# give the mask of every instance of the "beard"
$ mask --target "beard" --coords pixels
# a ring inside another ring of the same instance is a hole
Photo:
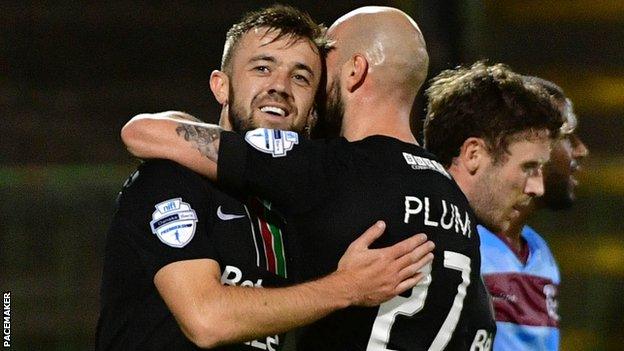
[[[479,223],[495,233],[501,233],[508,229],[510,222],[504,219],[501,211],[504,207],[498,194],[502,191],[498,173],[494,173],[494,169],[490,168],[478,181],[473,192],[473,198],[469,199],[471,207],[473,208]]]
[[[563,174],[551,173],[544,177],[544,187],[545,191],[543,196],[538,200],[540,205],[551,210],[562,210],[571,208],[575,199],[573,185],[568,181],[569,177]]]
[[[248,113],[244,108],[243,104],[238,101],[232,88],[230,85],[229,92],[229,99],[228,116],[227,116],[233,131],[244,135],[246,132],[260,128],[276,129],[292,131],[299,133],[304,132],[304,126],[296,126],[293,121],[286,125],[282,125],[271,123],[261,118],[255,119],[254,116],[254,111],[253,107]],[[258,95],[251,100],[250,106],[254,106],[254,103],[258,97]],[[273,99],[277,100],[280,99],[276,97]]]
[[[341,128],[345,109],[344,107],[344,103],[341,97],[341,86],[339,81],[336,77],[325,95],[320,93],[317,99],[321,103],[317,104],[320,106],[318,119],[310,132],[312,138],[332,138],[340,136]]]
[[[237,100],[235,96],[234,91],[230,84],[229,91],[229,100],[230,102],[228,110],[228,119],[233,130],[235,132],[242,134],[246,133],[248,131],[253,130],[257,128],[256,124],[253,119],[253,113],[252,111],[247,114],[246,115],[245,110]]]

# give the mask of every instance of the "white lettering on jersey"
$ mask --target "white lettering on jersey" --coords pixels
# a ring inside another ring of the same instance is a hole
[[[439,162],[426,158],[418,156],[404,152],[402,153],[408,165],[410,165],[412,169],[417,170],[433,170],[442,174],[449,179],[451,179],[450,175]]]
[[[250,280],[242,280],[243,275],[242,271],[238,268],[234,266],[227,265],[224,270],[221,277],[221,282],[223,285],[236,286],[241,285],[239,286],[258,287],[262,287],[262,279],[258,279],[255,283]]]
[[[461,215],[458,207],[452,203],[448,203],[444,200],[441,200],[442,214],[439,218],[432,218],[430,212],[430,199],[424,196],[424,200],[414,196],[405,196],[405,200],[404,204],[405,208],[404,223],[409,223],[412,216],[421,214],[424,208],[423,219],[424,226],[436,227],[440,226],[446,230],[452,230],[459,234],[471,238],[471,231],[470,220],[468,212],[464,211],[464,216]]]
[[[278,335],[273,335],[275,336],[270,336],[265,338],[264,342],[258,340],[248,341],[250,342],[245,342],[245,344],[263,350],[275,351],[279,345],[280,341]]]
[[[377,316],[374,322],[366,351],[391,351],[388,347],[391,335],[391,330],[394,326],[396,317],[400,315],[410,317],[421,311],[425,305],[429,287],[433,279],[431,272],[431,262],[420,271],[427,276],[412,289],[410,297],[396,296],[380,305]],[[457,293],[450,305],[450,310],[431,344],[427,350],[432,351],[443,351],[452,337],[459,320],[463,307],[464,300],[470,283],[471,261],[469,257],[459,253],[450,251],[444,251],[444,267],[461,273],[462,282],[457,286]]]
[[[558,308],[558,302],[556,298],[557,291],[557,287],[552,284],[546,284],[543,288],[543,292],[545,295],[547,311],[549,317],[558,322],[560,318],[557,312]]]
[[[475,335],[475,337],[470,347],[470,351],[490,351],[492,343],[492,336],[487,331],[483,329],[479,329]]]
[[[259,128],[254,130],[250,131],[245,134],[245,140],[254,148],[262,152],[272,154],[273,157],[280,157],[284,156],[293,148],[295,144],[298,144],[298,133],[290,131],[285,131],[263,128]]]
[[[255,283],[250,280],[243,280],[243,274],[242,270],[235,266],[227,265],[224,270],[221,277],[221,282],[223,285],[236,286],[241,286],[261,288],[262,286],[262,279],[258,279]],[[249,346],[263,350],[276,351],[280,344],[279,335],[267,336],[264,340],[254,340],[243,343]]]
[[[181,248],[190,242],[194,235],[196,229],[197,217],[195,212],[188,203],[183,202],[181,198],[174,198],[162,202],[155,205],[156,211],[153,212],[150,226],[153,233],[156,234],[160,241],[172,247]]]

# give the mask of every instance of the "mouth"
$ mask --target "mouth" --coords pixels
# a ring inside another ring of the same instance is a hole
[[[511,218],[516,218],[520,216],[522,212],[526,210],[526,209],[530,204],[530,200],[524,202],[516,204],[517,205],[512,206],[512,209],[510,215]]]
[[[270,105],[264,105],[259,107],[259,110],[265,114],[269,115],[273,117],[283,118],[287,117],[290,113],[290,111],[284,106],[280,106],[272,104]]]

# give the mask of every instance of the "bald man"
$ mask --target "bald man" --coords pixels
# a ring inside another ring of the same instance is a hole
[[[273,207],[284,215],[291,233],[295,233],[300,251],[298,265],[304,280],[327,274],[335,270],[341,254],[372,219],[383,219],[387,224],[386,234],[374,244],[385,247],[405,238],[405,233],[426,232],[436,246],[433,262],[422,270],[427,276],[410,291],[376,307],[350,308],[334,313],[302,331],[297,348],[303,350],[490,350],[495,326],[485,288],[479,276],[480,258],[476,219],[463,193],[435,157],[418,146],[409,128],[410,112],[417,92],[426,77],[428,58],[422,34],[412,19],[400,10],[383,7],[364,7],[341,17],[327,32],[336,45],[327,55],[327,102],[319,121],[322,126],[339,128],[341,139],[307,141],[292,132],[260,129],[248,132],[244,138],[224,131],[215,126],[185,121],[193,117],[179,112],[136,116],[124,129],[122,136],[130,151],[142,158],[162,157],[173,159],[221,183],[234,191],[251,193],[270,200]],[[185,131],[186,138],[179,138],[175,129]]]

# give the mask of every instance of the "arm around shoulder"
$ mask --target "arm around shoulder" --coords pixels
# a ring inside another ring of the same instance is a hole
[[[219,264],[215,260],[205,259],[173,262],[160,269],[154,277],[154,282],[164,301],[172,312],[185,335],[199,347],[208,348],[252,340],[256,338],[281,333],[312,322],[338,309],[346,307],[351,304],[352,292],[345,286],[339,289],[336,288],[343,285],[338,276],[330,276],[320,280],[284,288],[262,288],[231,286],[221,285]]]
[[[121,130],[121,138],[130,153],[142,159],[157,158],[168,159],[178,163],[214,180],[216,179],[219,141],[222,130],[219,126],[205,123],[187,113],[176,111],[168,111],[154,114],[141,114],[132,118]]]
[[[384,232],[385,225],[378,223],[370,228],[351,245],[341,260],[337,271],[323,278],[285,288],[259,288],[222,285],[220,279],[220,266],[216,261],[209,259],[199,259],[174,262],[163,267],[155,275],[154,282],[163,299],[172,312],[185,335],[196,345],[206,348],[247,341],[260,337],[282,333],[313,322],[339,309],[354,305],[373,306],[387,300],[412,287],[422,279],[421,269],[433,259],[431,252],[434,244],[425,241],[427,236],[416,235],[390,247],[379,249],[368,249],[369,245]]]

